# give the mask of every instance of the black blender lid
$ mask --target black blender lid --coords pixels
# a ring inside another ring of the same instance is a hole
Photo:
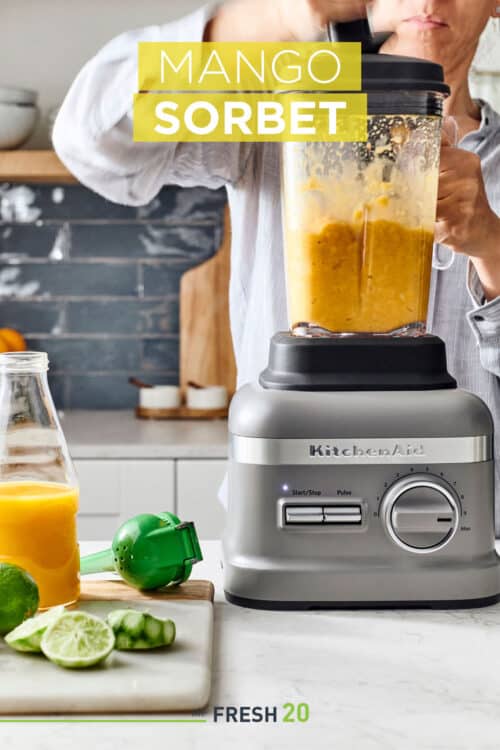
[[[362,54],[362,90],[367,92],[374,91],[390,91],[395,90],[410,91],[431,91],[449,95],[451,89],[444,81],[444,73],[441,65],[423,59],[383,54]]]
[[[260,384],[266,389],[313,391],[354,391],[423,390],[456,388],[456,382],[447,371],[446,352],[444,342],[436,336],[427,335],[420,337],[363,336],[329,337],[299,337],[287,332],[275,334],[271,340],[268,366],[260,376]]]

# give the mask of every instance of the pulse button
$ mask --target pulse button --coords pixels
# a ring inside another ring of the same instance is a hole
[[[361,524],[362,518],[361,506],[357,505],[350,505],[346,506],[324,506],[325,523],[330,524]]]

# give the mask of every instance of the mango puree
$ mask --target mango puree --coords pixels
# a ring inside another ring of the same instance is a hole
[[[79,553],[76,528],[76,515],[78,508],[78,490],[63,484],[44,482],[13,481],[0,483],[0,561],[18,565],[30,573],[39,587],[41,608],[74,602],[79,598]]]
[[[408,227],[394,221],[379,219],[356,223],[329,220],[318,233],[297,232],[289,233],[287,245],[287,277],[290,321],[293,327],[303,321],[334,332],[376,332],[385,333],[416,323],[424,327],[427,315],[433,244],[433,232],[424,229]]]

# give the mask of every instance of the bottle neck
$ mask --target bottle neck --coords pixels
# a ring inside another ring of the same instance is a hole
[[[48,369],[48,356],[46,352],[27,351],[22,352],[9,352],[0,354],[0,376],[4,374],[9,375],[23,374],[28,375],[34,375],[46,373]]]

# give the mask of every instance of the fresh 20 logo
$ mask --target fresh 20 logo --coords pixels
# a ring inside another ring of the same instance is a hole
[[[282,721],[289,723],[299,722],[300,723],[305,723],[309,721],[310,715],[310,711],[309,704],[303,702],[296,704],[289,702],[282,705],[285,712]]]

